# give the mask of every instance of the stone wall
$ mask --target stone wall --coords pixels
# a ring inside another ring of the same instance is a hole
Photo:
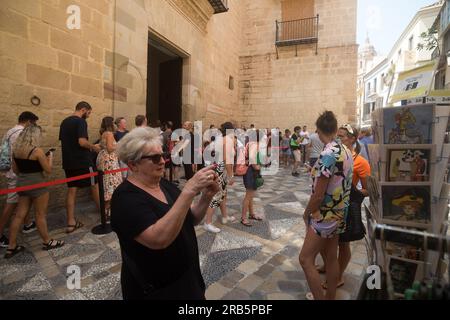
[[[55,154],[54,169],[50,179],[62,177],[60,144],[58,140],[59,125],[63,119],[72,113],[77,102],[84,100],[90,103],[95,110],[88,120],[90,140],[97,139],[101,118],[112,113],[112,103],[104,92],[104,83],[109,81],[105,76],[105,66],[113,48],[113,36],[112,1],[108,0],[91,1],[87,0],[74,1],[70,0],[2,0],[0,6],[0,107],[3,111],[0,115],[0,131],[2,135],[17,122],[18,115],[26,109],[35,113],[40,117],[39,123],[44,129],[42,147],[57,147]],[[80,5],[81,12],[81,30],[68,30],[66,23],[68,16],[67,7],[72,4]],[[61,205],[64,199],[65,187],[52,188],[51,205]],[[41,100],[40,106],[33,106],[29,100],[35,95]]]
[[[279,58],[277,59],[275,44],[275,20],[281,21],[281,1],[261,0],[247,2],[247,17],[244,27],[245,43],[240,60],[240,98],[239,103],[244,124],[254,123],[258,127],[276,127],[293,129],[294,125],[307,125],[313,131],[315,120],[320,112],[326,109],[332,109],[339,117],[339,122],[356,122],[356,84],[357,62],[356,29],[356,0],[316,0],[314,10],[319,16],[319,32],[318,55],[315,54],[315,45],[299,45],[296,52],[295,46],[279,48]]]

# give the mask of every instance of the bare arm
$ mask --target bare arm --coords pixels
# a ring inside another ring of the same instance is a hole
[[[136,241],[150,249],[159,250],[167,248],[177,237],[181,229],[191,204],[195,196],[192,192],[187,191],[183,191],[173,206],[166,215],[148,228],[135,238]]]
[[[111,153],[115,151],[116,150],[116,146],[114,136],[112,132],[107,132],[105,136],[106,140],[106,149],[108,153]]]
[[[12,169],[13,171],[16,175],[19,174],[19,171],[15,161],[14,162],[14,157],[12,160]]]
[[[202,221],[212,200],[213,196],[214,195],[210,195],[202,194],[202,195],[199,201],[191,206],[191,211],[194,217],[194,224],[197,225]]]
[[[361,184],[362,185],[362,189],[360,191],[365,197],[369,196],[369,194],[367,190],[367,181],[366,177],[362,177],[364,178],[360,178]]]
[[[164,249],[171,245],[180,232],[192,202],[198,192],[199,192],[209,184],[212,183],[208,176],[215,174],[211,166],[199,171],[193,178],[188,181],[179,197],[172,207],[165,216],[152,225],[135,238],[136,241],[151,249],[158,250]],[[197,209],[197,217],[204,213]],[[207,199],[203,199],[205,202]]]
[[[38,148],[33,152],[35,154],[41,166],[46,174],[51,174],[52,169],[53,159],[52,153],[47,157],[44,153],[42,149]]]
[[[98,145],[94,145],[89,142],[86,138],[79,138],[78,141],[79,145],[83,148],[85,148],[89,150],[93,150],[97,152],[101,151],[100,150],[100,147]]]
[[[311,196],[305,212],[307,215],[316,213],[316,212],[320,210],[320,207],[325,197],[325,194],[328,186],[329,180],[330,179],[324,176],[320,176],[315,187],[314,192]]]

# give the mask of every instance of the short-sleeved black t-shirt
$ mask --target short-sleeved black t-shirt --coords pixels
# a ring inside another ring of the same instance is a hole
[[[162,202],[128,181],[124,181],[115,191],[112,197],[111,208],[111,226],[118,236],[121,249],[134,264],[140,273],[136,276],[135,270],[127,265],[126,260],[122,257],[123,262],[121,276],[122,290],[124,299],[170,299],[174,300],[193,299],[204,299],[205,285],[200,269],[198,245],[194,228],[194,223],[192,213],[188,213],[180,232],[172,244],[165,249],[159,250],[154,250],[140,244],[134,239],[140,234],[163,217],[170,209],[180,194],[180,190],[166,180],[161,180],[160,186],[166,197],[168,204]],[[143,279],[156,288],[149,295],[145,295],[140,280]]]
[[[62,121],[61,126],[60,124],[59,140],[61,140],[62,150],[62,159],[63,169],[70,170],[86,168],[93,166],[91,155],[89,150],[80,146],[78,140],[80,138],[84,138],[88,139],[88,132],[86,120],[77,116],[70,116]]]

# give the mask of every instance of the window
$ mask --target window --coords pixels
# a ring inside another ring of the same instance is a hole
[[[303,1],[295,0],[285,0],[281,2],[282,8],[282,21],[288,21],[307,18],[310,18],[314,16],[314,0],[301,0]]]
[[[375,93],[377,90],[377,78],[375,78],[374,81],[374,89],[373,89]]]
[[[384,88],[385,75],[386,74],[382,73],[381,77],[380,81],[381,79],[380,83],[381,81],[381,88],[379,89],[383,90]]]
[[[229,88],[230,90],[234,90],[234,77],[230,75],[229,78]]]
[[[414,47],[414,36],[412,35],[409,39],[409,50],[412,51]]]
[[[363,66],[363,62],[361,61],[360,61],[360,68],[361,70]]]
[[[369,95],[371,90],[371,86],[370,81],[367,86],[367,95]]]

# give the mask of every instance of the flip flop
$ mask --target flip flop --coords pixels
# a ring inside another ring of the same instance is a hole
[[[65,242],[61,240],[56,240],[52,239],[47,243],[43,243],[43,247],[42,249],[47,251],[50,250],[55,249],[61,247],[65,244]]]
[[[242,224],[247,227],[252,227],[252,224],[247,221],[246,223],[245,220],[242,219],[241,221],[241,225]]]
[[[339,288],[343,286],[345,284],[344,281],[342,281],[337,284],[337,288]],[[326,290],[327,288],[327,284],[328,283],[324,282],[321,284],[322,288]]]
[[[76,230],[84,226],[84,224],[77,220],[75,225],[67,225],[67,228],[72,228],[72,230],[68,231],[66,228],[66,233],[68,234],[72,233]]]
[[[24,250],[26,248],[24,247],[19,245],[12,249],[7,249],[5,254],[4,257],[5,259],[9,259],[11,258],[18,253]]]
[[[255,215],[254,217],[254,215],[250,215],[249,218],[249,219],[258,221],[262,221],[264,219]]]

